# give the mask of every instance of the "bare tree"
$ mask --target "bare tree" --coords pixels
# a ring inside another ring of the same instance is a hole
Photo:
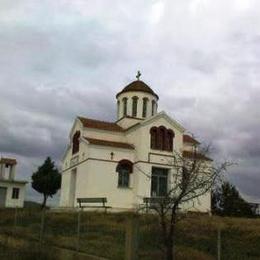
[[[163,243],[165,250],[165,259],[169,260],[173,260],[174,258],[176,235],[176,225],[183,215],[182,207],[188,204],[190,204],[204,195],[211,192],[212,187],[223,175],[227,168],[232,163],[225,162],[219,165],[214,165],[211,159],[207,157],[209,151],[209,147],[199,150],[194,144],[193,151],[187,152],[185,156],[176,152],[174,162],[172,162],[173,172],[170,179],[170,187],[165,196],[146,198],[146,202],[149,201],[149,208],[153,210],[158,214],[160,222],[160,227]]]

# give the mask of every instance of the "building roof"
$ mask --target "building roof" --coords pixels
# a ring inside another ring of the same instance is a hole
[[[156,96],[157,99],[159,99],[158,95],[150,88],[147,84],[140,80],[136,80],[127,85],[123,90],[119,92],[116,96],[117,97],[121,94],[127,92],[135,91],[140,92],[144,92],[149,93],[155,96]]]
[[[112,131],[123,132],[124,130],[124,129],[115,123],[111,122],[108,122],[96,120],[82,117],[78,117],[79,119],[82,123],[84,127],[99,129],[103,130]]]
[[[185,134],[183,136],[183,142],[185,143],[200,144],[200,142],[199,142],[189,135]]]
[[[0,158],[0,164],[4,164],[13,165],[17,164],[17,163],[16,159],[8,158]]]
[[[0,183],[11,183],[15,185],[16,184],[27,184],[28,182],[29,181],[21,180],[14,180],[4,179],[0,179]]]
[[[214,161],[212,159],[200,153],[196,153],[196,155],[194,152],[188,151],[183,151],[182,155],[183,155],[184,158],[197,159],[210,161]]]
[[[97,139],[86,137],[84,137],[90,144],[106,146],[114,147],[119,148],[130,149],[134,149],[134,146],[130,144],[122,142],[118,142],[105,140]]]

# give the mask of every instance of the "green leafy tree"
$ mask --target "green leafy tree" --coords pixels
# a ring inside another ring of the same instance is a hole
[[[61,186],[61,175],[55,166],[54,160],[53,162],[50,157],[47,157],[44,163],[40,166],[39,166],[37,171],[32,174],[32,188],[43,195],[42,209],[43,208],[45,208],[48,197],[52,197],[53,195],[57,193]]]
[[[212,210],[215,214],[223,216],[245,217],[251,217],[254,215],[252,210],[249,204],[240,196],[239,192],[234,185],[233,185],[228,182],[224,182],[221,186],[214,190],[212,194]]]

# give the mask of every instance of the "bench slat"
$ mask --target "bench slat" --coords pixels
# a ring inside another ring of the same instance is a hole
[[[107,198],[103,197],[105,198],[77,198],[77,202],[82,203],[105,203],[107,202]]]

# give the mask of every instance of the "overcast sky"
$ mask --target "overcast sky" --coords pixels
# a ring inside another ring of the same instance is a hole
[[[114,121],[116,116],[115,94],[135,78],[136,71],[141,70],[143,79],[160,97],[158,110],[164,110],[202,141],[213,144],[214,150],[213,157],[218,161],[230,159],[238,164],[230,170],[230,179],[246,197],[253,201],[260,201],[260,86],[260,0],[180,0],[158,1],[153,0],[111,1],[86,1],[72,0],[20,1],[0,0],[0,152],[2,156],[11,156],[18,159],[17,177],[28,179],[49,154],[58,164],[68,142],[68,134],[74,119],[78,115],[105,120]],[[38,195],[27,186],[27,199],[39,199]]]

